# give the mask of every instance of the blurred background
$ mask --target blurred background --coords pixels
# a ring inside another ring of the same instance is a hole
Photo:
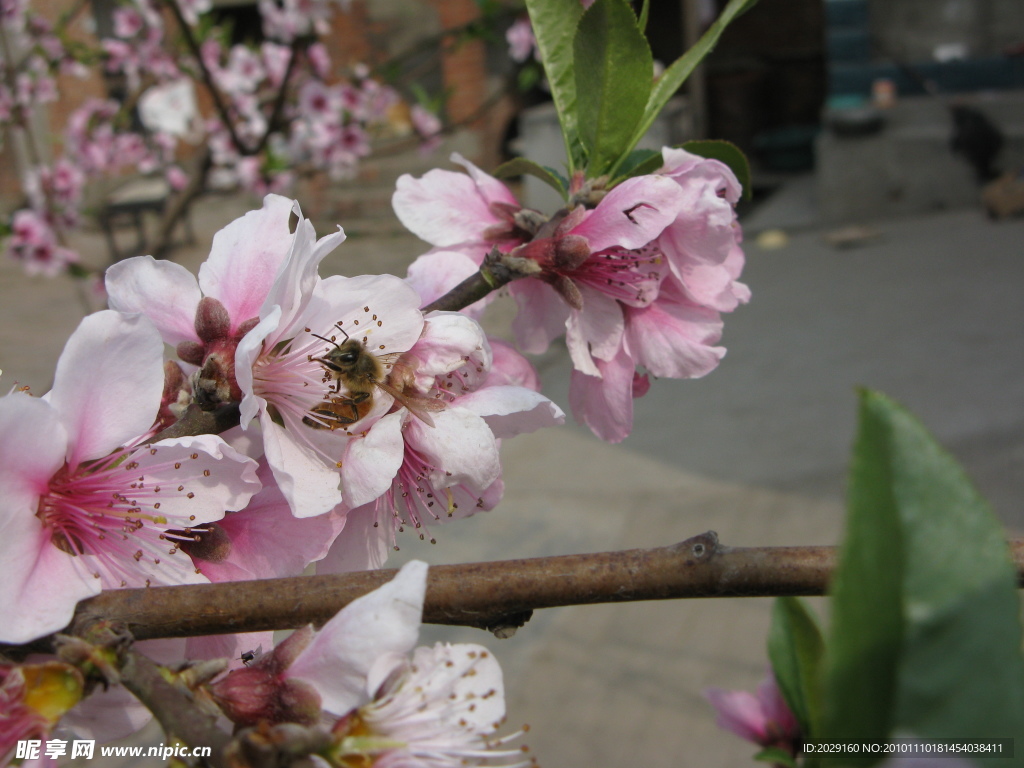
[[[752,302],[724,319],[727,355],[717,371],[698,381],[658,381],[636,405],[634,433],[620,446],[605,445],[575,424],[509,440],[504,447],[506,498],[496,511],[431,530],[436,546],[404,534],[393,564],[414,558],[453,563],[664,545],[712,529],[730,546],[836,544],[842,537],[844,477],[854,427],[856,386],[875,387],[903,402],[963,462],[1011,534],[1024,535],[1024,154],[1024,4],[1011,0],[763,0],[733,26],[651,131],[649,147],[701,138],[727,138],[746,152],[754,168],[752,200],[740,206]],[[764,647],[771,600],[712,599],[547,610],[502,642],[479,631],[428,628],[425,639],[481,642],[492,648],[505,668],[510,727],[531,724],[526,739],[541,766],[731,766],[747,762],[756,748],[718,730],[702,691],[709,686],[753,689],[768,669]],[[353,180],[301,179],[292,193],[323,233],[341,223],[350,238],[323,263],[322,274],[396,273],[429,247],[402,231],[389,206],[396,176],[446,166],[456,150],[488,170],[517,153],[557,167],[561,142],[541,82],[510,59],[503,33],[522,13],[514,4],[484,7],[469,0],[353,0],[324,39],[336,61],[379,67],[397,87],[442,95],[443,140],[428,156],[395,134],[381,138]],[[11,260],[0,261],[0,383],[46,392],[63,343],[82,317],[82,304],[102,305],[68,277],[30,278]],[[89,190],[91,220],[74,244],[94,267],[146,251],[165,202],[129,175]],[[213,232],[259,203],[259,197],[231,188],[210,189],[192,206],[168,256],[195,271],[206,256]],[[652,1],[648,34],[655,57],[668,64],[684,51],[719,9],[711,0]],[[39,110],[37,134],[44,144],[60,130],[76,100],[117,91],[117,78],[97,72],[70,88],[73,97]],[[568,412],[569,355],[558,345],[535,361],[549,395]],[[0,211],[21,205],[19,142],[6,140],[0,158]],[[237,39],[259,41],[255,3],[214,0],[214,15],[231,21]],[[490,333],[506,337],[515,308],[507,297],[495,303],[484,322]],[[511,182],[525,204],[545,208],[553,202],[528,178]],[[446,36],[493,12],[493,32]],[[39,0],[38,7],[58,13],[69,3]],[[95,29],[110,22],[96,2]]]

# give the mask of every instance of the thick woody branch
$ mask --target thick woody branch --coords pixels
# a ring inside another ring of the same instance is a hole
[[[825,594],[836,559],[835,547],[733,548],[721,545],[712,531],[671,546],[613,552],[430,567],[424,613],[424,622],[481,627],[503,635],[523,624],[534,609],[572,605],[702,597],[754,597]],[[203,585],[108,591],[79,604],[72,632],[101,619],[124,624],[137,639],[234,633],[299,627],[309,623],[321,625],[347,604],[392,579],[393,569],[348,574]],[[1024,540],[1016,540],[1010,545],[1019,575],[1024,572]]]

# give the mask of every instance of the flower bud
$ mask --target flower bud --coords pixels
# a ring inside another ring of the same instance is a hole
[[[211,297],[203,297],[200,301],[196,311],[194,325],[196,333],[202,341],[209,342],[226,337],[230,329],[230,317],[228,311],[220,301]]]
[[[313,628],[307,627],[294,633],[270,653],[262,656],[248,666],[233,671],[210,687],[211,694],[226,716],[238,725],[249,726],[262,722],[271,723],[295,723],[310,725],[318,722],[321,711],[321,697],[311,684],[299,679],[287,678],[284,673],[288,666],[313,637]]]

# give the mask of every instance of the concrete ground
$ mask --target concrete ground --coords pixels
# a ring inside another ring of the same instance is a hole
[[[717,371],[701,381],[658,381],[637,405],[634,435],[618,446],[605,445],[575,425],[508,440],[504,446],[506,497],[499,509],[433,532],[439,542],[432,547],[408,536],[394,564],[416,557],[436,564],[664,545],[713,528],[730,545],[834,544],[842,537],[843,479],[854,427],[856,385],[878,388],[913,409],[966,466],[1011,532],[1024,531],[1024,221],[992,223],[978,210],[958,210],[919,218],[869,223],[879,236],[859,247],[839,251],[826,244],[814,222],[811,180],[797,178],[745,220],[751,303],[727,318],[723,342],[730,352]],[[770,599],[706,599],[543,610],[511,639],[500,641],[479,631],[427,628],[424,640],[468,640],[489,645],[505,668],[510,728],[531,724],[525,740],[542,766],[570,768],[630,766],[713,768],[746,764],[756,748],[718,730],[701,691],[709,686],[754,689],[766,671],[765,645]],[[7,262],[0,264],[0,382],[6,390],[16,379],[44,392],[63,343],[81,316],[68,281],[29,280]],[[424,248],[409,237],[350,238],[330,259],[323,272],[398,271]],[[177,252],[176,259],[193,270],[206,255],[210,234],[246,206],[233,198],[215,198],[195,212],[200,245]],[[550,395],[567,409],[568,357],[560,347],[537,361]],[[758,248],[754,234],[774,227],[788,232],[788,243],[777,251]],[[512,314],[506,301],[488,323],[496,329]]]

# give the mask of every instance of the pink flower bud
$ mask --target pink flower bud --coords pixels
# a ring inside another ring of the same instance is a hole
[[[198,305],[195,318],[195,329],[198,336],[203,341],[210,342],[227,337],[230,330],[230,315],[220,300],[207,296],[201,299]]]

